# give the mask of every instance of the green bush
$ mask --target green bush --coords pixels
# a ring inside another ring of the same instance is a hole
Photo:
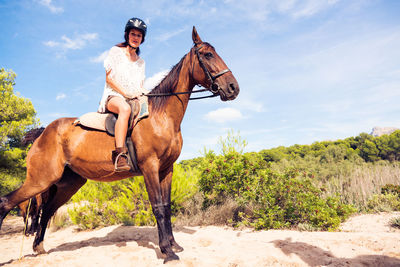
[[[200,166],[201,173],[199,182],[200,190],[204,193],[205,199],[204,203],[205,207],[223,203],[228,196],[234,199],[242,199],[244,195],[248,192],[250,181],[254,180],[258,175],[258,171],[265,168],[267,164],[259,155],[247,154],[242,155],[237,152],[230,152],[222,156],[217,156],[210,150],[205,156],[203,163]]]
[[[399,211],[400,209],[400,200],[397,194],[388,193],[386,194],[375,194],[369,199],[367,205],[369,213],[370,212],[380,212]]]
[[[6,150],[1,150],[0,153],[0,168],[5,168],[9,170],[12,169],[25,170],[26,166],[26,156],[28,152],[29,148],[20,148],[16,147],[14,148],[9,148]]]
[[[387,184],[381,188],[381,193],[383,194],[387,194],[389,193],[397,195],[399,198],[400,196],[400,185]]]
[[[201,171],[199,183],[200,189],[204,196],[203,207],[207,208],[213,205],[221,205],[227,197],[233,199],[241,206],[237,211],[236,221],[232,223],[237,226],[242,224],[261,229],[291,227],[300,224],[308,224],[318,229],[327,230],[333,230],[337,228],[342,220],[356,210],[349,205],[342,204],[337,197],[322,197],[322,191],[313,184],[313,174],[292,169],[286,171],[282,174],[271,170],[261,154],[257,153],[249,153],[245,154],[238,152],[228,143],[224,147],[222,155],[217,155],[211,151],[207,152],[200,167]]]
[[[72,197],[72,202],[76,204],[74,208],[69,210],[69,214],[73,223],[78,225],[83,229],[92,229],[97,227],[116,224],[133,225],[154,225],[155,221],[146,189],[143,177],[135,177],[122,180],[117,182],[105,183],[90,181],[77,193]],[[183,208],[183,203],[192,197],[198,191],[196,171],[189,168],[186,172],[180,165],[175,165],[171,193],[172,211],[175,213]]]
[[[92,229],[100,226],[104,226],[122,223],[125,225],[145,225],[154,224],[154,220],[144,183],[143,177],[135,177],[116,182],[105,183],[90,181],[76,194],[73,196],[72,201],[77,204],[74,209],[69,209],[69,214],[73,223],[78,225],[83,229]]]
[[[3,196],[18,188],[18,187],[22,185],[22,184],[25,179],[26,173],[24,170],[16,169],[9,169],[11,170],[4,169],[0,169],[0,196]]]
[[[171,204],[172,214],[176,214],[184,209],[184,203],[191,199],[199,190],[198,179],[199,181],[199,170],[196,168],[192,168],[188,166],[182,166],[179,164],[175,164],[174,169],[171,190]]]
[[[263,173],[255,180],[249,197],[249,201],[254,202],[257,208],[254,212],[254,215],[250,215],[251,223],[256,229],[290,227],[300,224],[308,224],[317,229],[324,230],[334,230],[338,228],[341,221],[348,217],[354,210],[351,206],[347,205],[341,204],[338,198],[328,197],[323,199],[321,190],[314,186],[311,179],[306,173],[302,173],[292,170],[283,174],[279,174],[267,171]]]

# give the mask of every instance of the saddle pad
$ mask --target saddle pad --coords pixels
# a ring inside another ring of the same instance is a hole
[[[76,120],[73,124],[79,124],[89,128],[95,129],[107,132],[114,136],[114,131],[115,123],[116,119],[114,113],[106,113],[90,112],[83,115]],[[137,122],[145,118],[149,115],[148,106],[148,96],[143,96],[138,99],[132,100],[128,103],[130,104],[132,113],[129,120],[129,131],[137,124]]]
[[[114,116],[113,114],[109,113],[90,112],[83,115],[77,119],[74,123],[74,124],[78,124],[91,128],[103,131],[106,131],[105,124],[106,119],[109,117]]]

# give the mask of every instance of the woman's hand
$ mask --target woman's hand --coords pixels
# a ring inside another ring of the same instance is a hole
[[[130,99],[134,99],[139,97],[141,95],[137,93],[125,93],[124,96],[126,98],[130,100]]]

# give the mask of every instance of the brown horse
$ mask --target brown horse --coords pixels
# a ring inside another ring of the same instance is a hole
[[[194,47],[176,64],[162,82],[150,92],[154,96],[149,98],[149,117],[139,122],[133,130],[131,136],[136,150],[138,164],[140,172],[114,172],[114,166],[111,159],[111,152],[115,146],[113,137],[104,132],[89,129],[74,125],[75,118],[60,118],[50,123],[32,146],[27,157],[27,176],[23,186],[0,199],[0,224],[11,209],[19,203],[49,189],[51,186],[56,188],[43,206],[43,211],[39,229],[36,234],[33,246],[34,251],[44,254],[43,241],[47,224],[50,218],[60,206],[67,202],[85,183],[87,179],[105,182],[118,180],[134,176],[143,175],[148,194],[157,223],[160,250],[165,256],[165,261],[180,259],[175,253],[184,249],[177,244],[172,233],[171,218],[171,187],[173,168],[173,164],[180,154],[182,146],[181,125],[189,100],[190,94],[195,85],[201,85],[218,95],[224,101],[235,99],[240,91],[237,81],[224,62],[211,45],[201,40],[194,26],[192,36]]]

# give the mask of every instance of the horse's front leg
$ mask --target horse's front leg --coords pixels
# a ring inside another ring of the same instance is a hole
[[[142,168],[147,191],[152,207],[153,213],[156,218],[159,238],[159,246],[162,253],[166,255],[164,263],[174,260],[179,260],[179,258],[174,252],[168,238],[167,221],[167,216],[165,207],[162,196],[161,189],[159,172],[157,166],[152,166],[152,164],[146,164]]]
[[[173,234],[171,220],[171,188],[173,172],[173,166],[171,166],[171,168],[164,172],[160,173],[162,200],[163,198],[163,204],[165,212],[166,218],[165,222],[166,224],[165,226],[167,231],[168,239],[172,248],[174,252],[180,252],[184,250],[175,240]]]

